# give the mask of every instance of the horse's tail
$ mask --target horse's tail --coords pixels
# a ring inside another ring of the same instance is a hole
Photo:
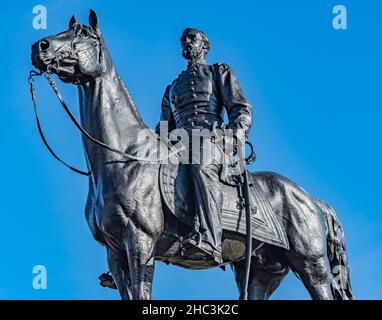
[[[341,225],[333,208],[326,203],[320,200],[315,200],[324,213],[327,229],[327,251],[331,272],[332,274],[331,289],[334,299],[339,300],[352,300],[356,298],[353,295],[350,283],[350,270],[348,265],[348,261],[346,253],[344,233]]]

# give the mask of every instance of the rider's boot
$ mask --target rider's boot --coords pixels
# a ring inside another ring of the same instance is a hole
[[[205,260],[210,261],[212,260],[215,265],[221,265],[223,262],[221,251],[221,247],[219,248],[215,248],[207,242],[201,240],[201,236],[199,232],[194,232],[182,242],[182,255],[192,260]]]

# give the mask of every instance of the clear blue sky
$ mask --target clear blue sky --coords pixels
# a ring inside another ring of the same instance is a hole
[[[117,292],[99,287],[97,276],[106,269],[105,250],[94,241],[86,225],[83,212],[87,191],[87,179],[71,172],[53,159],[44,148],[37,132],[26,79],[31,66],[30,45],[42,37],[64,31],[73,12],[81,22],[86,23],[89,7],[97,10],[101,28],[118,70],[131,92],[145,122],[152,128],[158,120],[162,95],[165,87],[186,66],[180,54],[178,38],[185,27],[191,26],[204,29],[212,44],[208,62],[227,62],[235,70],[246,93],[254,108],[254,126],[249,137],[256,145],[258,160],[250,169],[276,171],[290,178],[314,196],[328,201],[336,210],[345,230],[354,292],[359,299],[382,299],[382,229],[381,174],[382,40],[382,2],[378,0],[347,0],[193,1],[188,4],[183,1],[9,1],[0,8],[1,35],[0,138],[1,151],[0,216],[1,220],[0,237],[0,299],[118,299]],[[231,270],[189,271],[158,263],[155,275],[153,298],[159,299],[210,298],[235,300],[238,296]],[[50,142],[63,158],[79,167],[86,168],[79,134],[60,109],[46,83],[40,80],[37,85],[44,129]],[[273,298],[278,299],[302,299],[309,298],[301,283],[290,273]],[[332,25],[332,8],[337,4],[345,4],[348,10],[348,30],[333,30]],[[48,30],[34,30],[32,26],[32,7],[37,4],[44,4],[48,11]],[[48,272],[48,290],[32,289],[32,267],[39,264],[46,265]],[[74,86],[60,83],[60,89],[78,116],[77,92]]]

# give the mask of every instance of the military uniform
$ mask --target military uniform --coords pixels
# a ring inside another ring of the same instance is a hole
[[[232,70],[228,65],[221,63],[210,65],[203,62],[190,65],[166,88],[162,103],[161,121],[167,121],[169,131],[181,127],[190,133],[194,129],[205,129],[212,130],[215,126],[220,127],[223,123],[223,113],[225,109],[228,117],[227,129],[243,129],[247,135],[252,122],[252,108],[244,95],[237,79]],[[221,155],[217,154],[202,162],[192,161],[188,167],[191,172],[193,183],[198,221],[196,228],[200,234],[201,241],[210,245],[212,249],[220,253],[222,230],[220,220],[223,200],[219,176],[222,166]],[[213,143],[202,144],[199,151],[203,153],[208,149],[213,148]],[[160,121],[156,128],[156,132],[159,133],[160,127]]]

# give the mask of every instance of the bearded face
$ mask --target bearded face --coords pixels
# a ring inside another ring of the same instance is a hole
[[[204,58],[208,51],[208,46],[206,38],[202,34],[201,32],[194,31],[190,31],[183,35],[181,40],[182,50],[182,56],[186,59],[190,61],[196,61],[194,60],[204,59]]]

